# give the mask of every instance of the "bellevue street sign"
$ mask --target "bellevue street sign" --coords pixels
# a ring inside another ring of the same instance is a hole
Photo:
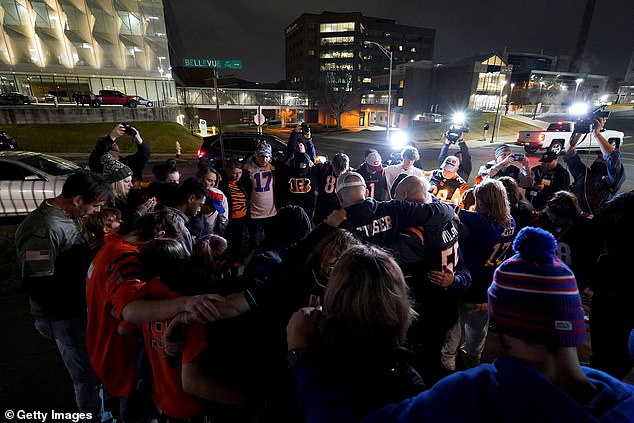
[[[183,58],[182,63],[183,67],[192,68],[196,68],[237,69],[242,69],[242,61],[240,60],[211,59],[206,58]]]

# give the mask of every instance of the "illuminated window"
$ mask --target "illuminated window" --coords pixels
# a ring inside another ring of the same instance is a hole
[[[402,107],[403,105],[403,98],[398,98],[397,102],[397,106]]]
[[[371,78],[369,77],[364,77],[362,81],[364,83],[371,83]]]
[[[410,51],[411,53],[415,53],[417,52],[416,47],[412,47],[411,49],[410,47]]]
[[[404,80],[400,80],[399,83],[399,88],[402,88],[400,89],[404,88]]]
[[[308,49],[308,55],[310,56],[314,56],[315,54],[315,50],[310,49],[309,51]]]
[[[349,50],[342,50],[338,51],[324,51],[320,52],[320,58],[351,58],[354,56],[353,51]]]
[[[321,39],[321,44],[322,46],[331,45],[346,45],[353,44],[354,42],[354,37],[352,36],[345,36],[343,37],[325,37]]]
[[[351,63],[336,63],[329,62],[325,63],[320,64],[320,70],[323,71],[352,71],[353,69],[353,64]]]
[[[319,28],[320,33],[344,32],[349,32],[355,30],[355,22],[341,22],[339,23],[326,23],[320,24],[320,30]]]
[[[403,46],[401,45],[399,45],[398,49],[399,51],[403,51]]]

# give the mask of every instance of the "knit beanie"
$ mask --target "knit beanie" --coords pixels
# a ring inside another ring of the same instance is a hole
[[[119,161],[115,160],[110,160],[104,163],[103,174],[105,178],[108,183],[114,183],[124,179],[127,177],[132,175],[131,169],[126,165]]]
[[[491,322],[500,332],[519,339],[552,347],[575,347],[585,344],[584,314],[578,289],[573,272],[560,260],[555,256],[556,240],[550,233],[540,228],[526,227],[518,233],[513,244],[515,255],[501,264],[494,272],[493,282],[488,291],[488,309]]]
[[[511,149],[508,145],[504,144],[496,148],[494,154],[496,159],[502,154],[505,152],[509,151],[510,153]]]
[[[271,146],[266,142],[264,141],[259,143],[256,147],[255,153],[256,157],[264,156],[267,157],[271,157],[272,153],[272,151]]]

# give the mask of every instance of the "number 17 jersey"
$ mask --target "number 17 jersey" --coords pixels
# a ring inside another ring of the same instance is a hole
[[[277,212],[275,205],[274,188],[274,177],[275,167],[269,163],[265,166],[261,167],[255,163],[250,159],[244,166],[244,170],[248,172],[248,176],[250,180],[251,189],[249,199],[250,210],[252,219],[257,219],[275,216]]]

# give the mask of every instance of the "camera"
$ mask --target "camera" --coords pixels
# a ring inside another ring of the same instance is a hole
[[[301,131],[302,135],[305,135],[310,133],[310,129],[309,125],[305,122],[302,122],[301,125]]]
[[[122,123],[122,124],[124,127],[125,133],[131,136],[136,136],[137,132],[129,123]]]
[[[451,143],[455,144],[460,138],[463,133],[468,133],[470,129],[469,125],[465,124],[452,124],[447,132],[445,136]]]
[[[594,127],[594,121],[598,119],[603,118],[607,119],[611,112],[604,110],[608,105],[603,105],[598,107],[591,112],[587,115],[579,118],[575,123],[574,129],[574,133],[588,133],[592,131]]]
[[[525,155],[521,153],[514,153],[513,155],[512,153],[513,159],[514,161],[519,162],[523,161],[525,159]]]

